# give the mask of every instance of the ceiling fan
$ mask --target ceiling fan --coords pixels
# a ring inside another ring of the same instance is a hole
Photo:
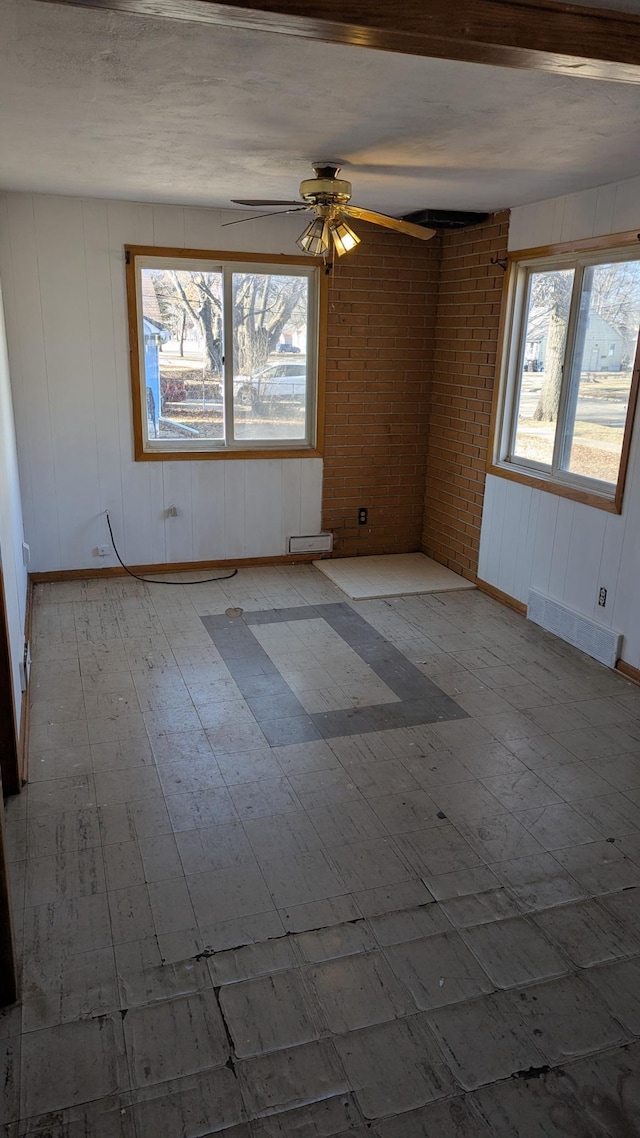
[[[339,178],[340,168],[335,162],[319,161],[312,164],[315,177],[301,181],[299,191],[302,200],[234,199],[234,204],[257,208],[267,206],[284,206],[295,207],[283,212],[313,211],[314,217],[296,242],[306,254],[328,258],[333,247],[340,256],[354,248],[361,240],[347,221],[347,217],[359,219],[427,241],[436,234],[436,230],[349,204],[351,197],[352,187],[350,182]]]

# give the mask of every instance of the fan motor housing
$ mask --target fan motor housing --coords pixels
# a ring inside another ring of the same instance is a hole
[[[345,204],[351,199],[352,187],[350,182],[335,178],[313,178],[301,181],[299,189],[301,197],[306,201],[313,203],[326,203]]]

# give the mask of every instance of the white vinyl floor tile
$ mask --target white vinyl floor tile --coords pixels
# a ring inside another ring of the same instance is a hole
[[[419,553],[241,570],[232,581],[162,588],[117,578],[36,586],[29,785],[6,803],[6,841],[23,986],[21,1002],[0,1012],[0,1132],[8,1137],[154,1138],[213,1133],[222,1138],[514,1138],[640,1133],[640,696],[631,683],[565,646]]]

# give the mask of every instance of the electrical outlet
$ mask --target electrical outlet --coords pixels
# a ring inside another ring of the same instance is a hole
[[[598,604],[601,607],[605,607],[606,603],[607,594],[607,590],[604,586],[599,589]]]
[[[358,508],[358,524],[362,525],[366,525],[368,520],[368,509],[364,507]]]
[[[95,555],[99,557],[105,557],[109,556],[110,551],[110,547],[107,545],[99,545],[95,551]]]

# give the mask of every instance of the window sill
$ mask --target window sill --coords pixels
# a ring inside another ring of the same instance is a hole
[[[163,462],[190,461],[253,460],[278,459],[322,458],[324,453],[316,447],[292,447],[288,448],[198,450],[173,451],[165,450],[135,450],[135,461],[159,461]]]
[[[618,499],[619,490],[617,488],[614,497],[606,497],[593,491],[584,489],[571,485],[554,481],[550,478],[539,475],[529,474],[520,469],[500,464],[490,463],[486,466],[488,474],[544,491],[611,513],[621,514],[621,503]]]

